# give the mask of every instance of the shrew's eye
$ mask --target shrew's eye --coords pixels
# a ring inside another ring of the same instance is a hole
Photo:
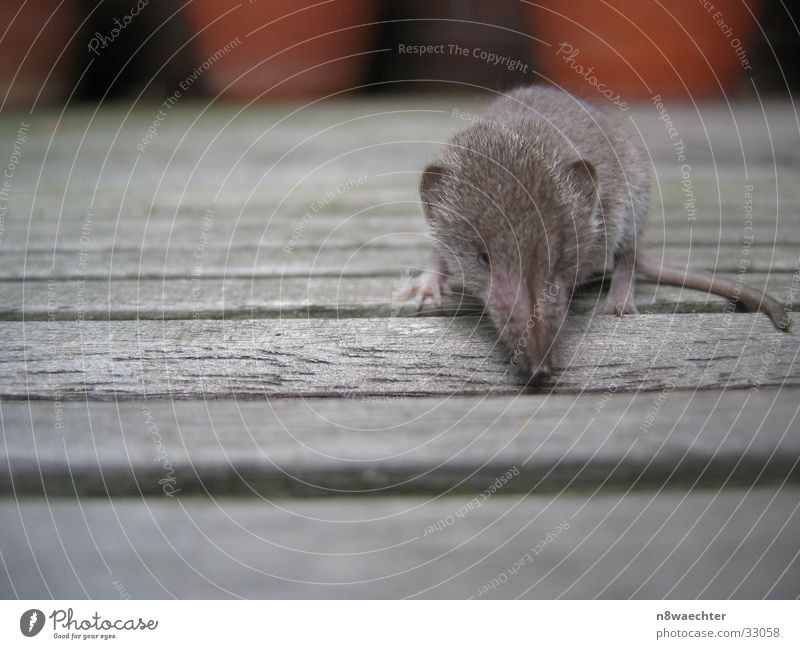
[[[477,259],[479,264],[484,268],[488,268],[490,260],[488,253],[484,250],[480,250],[477,254]]]

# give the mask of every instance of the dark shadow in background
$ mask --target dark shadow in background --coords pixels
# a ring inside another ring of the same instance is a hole
[[[78,95],[82,100],[94,102],[101,100],[134,100],[140,93],[159,101],[171,94],[195,67],[200,59],[191,40],[192,33],[184,15],[179,10],[183,3],[176,0],[150,0],[145,8],[112,40],[95,54],[83,46],[81,54],[84,59],[78,67],[81,71],[92,61],[78,89]],[[107,39],[117,22],[130,12],[136,0],[106,0],[101,3],[90,0],[84,0],[84,11],[88,14],[94,9],[79,42],[88,43],[97,34]],[[201,77],[189,91],[199,97],[208,92]]]
[[[538,81],[530,52],[530,39],[527,35],[523,4],[515,0],[496,1],[470,0],[459,2],[432,2],[424,0],[384,0],[380,25],[374,49],[385,48],[390,51],[373,55],[368,76],[369,92],[408,90],[416,91],[469,90],[460,84],[500,91],[518,85]],[[399,53],[399,45],[443,45],[446,53],[421,56]],[[476,52],[490,52],[515,64],[512,69],[502,65],[493,65],[472,54]],[[456,46],[469,53],[465,55],[454,52]],[[430,81],[420,82],[415,79],[425,79]]]
[[[515,0],[465,0],[458,2],[439,2],[427,0],[383,0],[372,49],[388,50],[372,56],[365,80],[367,93],[438,91],[478,92],[480,88],[502,90],[521,84],[539,81],[528,38],[523,4]],[[130,100],[141,94],[159,100],[173,92],[199,62],[198,52],[190,41],[192,32],[181,12],[170,18],[183,3],[176,0],[151,0],[143,11],[98,56],[82,47],[80,71],[92,61],[76,95],[83,101]],[[795,61],[800,39],[797,29],[800,8],[796,2],[789,6],[774,0],[764,4],[761,23],[766,35],[758,33],[752,47],[753,75],[759,93],[785,93],[787,86],[794,93],[800,84],[800,70]],[[108,0],[98,3],[85,0],[85,13],[95,9],[80,41],[87,44],[94,33],[108,34],[117,19],[130,11],[132,0]],[[398,53],[398,45],[445,45],[446,54],[420,56]],[[470,54],[477,48],[519,62],[514,69],[488,63]],[[748,77],[742,77],[734,96],[750,95],[753,91]],[[208,90],[201,81],[190,89],[194,96],[208,95]],[[467,57],[450,53],[450,44],[469,50]]]

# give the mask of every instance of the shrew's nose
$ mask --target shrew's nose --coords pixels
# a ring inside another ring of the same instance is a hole
[[[531,377],[532,381],[537,382],[543,381],[551,377],[552,373],[552,367],[549,360],[543,360],[537,365],[532,368]]]

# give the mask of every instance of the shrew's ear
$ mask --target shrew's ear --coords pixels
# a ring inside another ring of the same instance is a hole
[[[426,167],[423,171],[420,182],[420,196],[422,200],[425,214],[429,222],[438,217],[436,206],[439,201],[441,194],[442,181],[448,174],[447,170],[439,163],[432,163]]]
[[[597,186],[597,175],[594,166],[587,160],[578,160],[567,167],[567,175],[582,201],[589,207],[593,207],[597,200],[598,195]]]

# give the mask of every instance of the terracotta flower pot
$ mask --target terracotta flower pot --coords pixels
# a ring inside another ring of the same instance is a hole
[[[659,4],[654,0],[572,0],[536,0],[538,6],[530,6],[529,17],[532,34],[553,47],[534,42],[534,53],[537,70],[552,82],[588,97],[598,94],[600,83],[605,96],[618,95],[625,99],[649,98],[659,93],[663,98],[704,98],[728,91],[741,73],[749,67],[751,53],[748,49],[756,22],[750,12],[757,16],[761,0],[714,0],[706,6],[698,0],[676,0]]]
[[[67,1],[60,5],[48,0],[3,0],[3,28],[5,34],[0,42],[0,104],[5,97],[4,108],[32,108],[36,100],[38,105],[59,103],[66,99],[73,83],[77,37],[70,43],[79,23],[77,2]]]
[[[237,99],[320,96],[358,84],[362,80],[368,57],[364,52],[370,47],[371,27],[355,27],[372,21],[376,4],[371,0],[338,0],[322,4],[317,0],[262,0],[251,3],[234,0],[196,0],[188,6],[190,25],[198,34],[196,39],[204,75],[215,93],[221,92],[225,97]]]

